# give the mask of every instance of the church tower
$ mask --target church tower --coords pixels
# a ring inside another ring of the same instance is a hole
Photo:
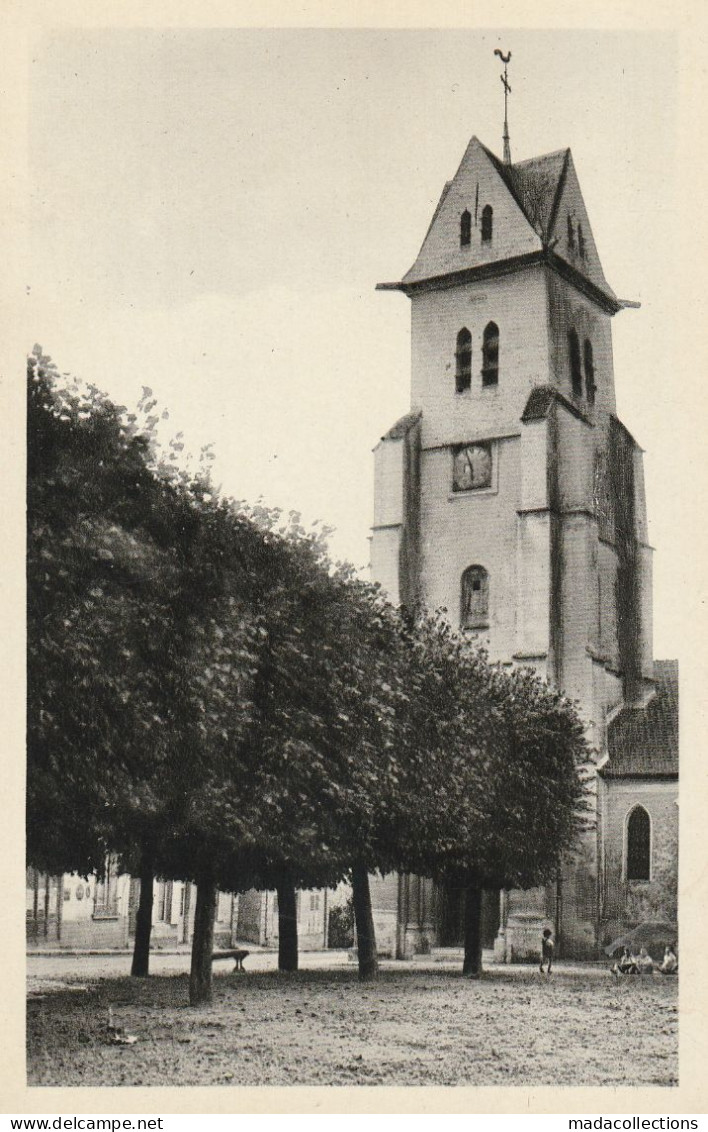
[[[420,601],[429,609],[444,608],[453,627],[486,645],[493,662],[530,666],[578,702],[599,764],[606,755],[608,724],[624,707],[643,707],[652,695],[651,552],[647,540],[641,449],[616,416],[610,319],[623,307],[605,278],[569,149],[517,163],[503,163],[474,136],[453,179],[445,186],[416,261],[400,282],[379,284],[379,289],[401,291],[411,299],[412,327],[411,411],[384,436],[375,450],[375,508],[371,556],[373,576],[397,603]],[[602,805],[595,829],[586,836],[553,892],[505,893],[498,946],[508,958],[523,956],[537,938],[540,920],[556,925],[563,954],[586,958],[597,954],[602,915]],[[437,934],[431,893],[402,932],[399,913],[397,951],[402,954],[418,934]]]

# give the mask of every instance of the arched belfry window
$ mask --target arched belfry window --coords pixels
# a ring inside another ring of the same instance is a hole
[[[491,205],[487,205],[482,209],[481,226],[481,238],[483,242],[488,242],[492,240],[493,228],[493,209]]]
[[[456,352],[456,392],[463,392],[471,388],[471,375],[472,341],[471,334],[467,328],[462,328],[457,335]]]
[[[585,258],[585,240],[583,235],[582,226],[579,222],[578,224],[577,229],[577,236],[578,250],[581,258]]]
[[[461,582],[461,615],[460,620],[461,628],[465,629],[486,628],[489,624],[489,577],[485,568],[479,565],[474,565],[469,567],[463,572]]]
[[[466,209],[461,215],[460,222],[460,246],[466,246],[470,245],[471,239],[471,213]]]
[[[575,396],[582,396],[582,374],[580,346],[578,336],[575,330],[571,329],[568,336],[569,344],[572,391]]]
[[[496,323],[492,321],[485,326],[483,337],[483,353],[482,382],[484,386],[497,385],[499,376],[499,329]]]
[[[584,341],[584,364],[585,374],[586,396],[589,404],[593,404],[595,400],[595,396],[596,384],[595,386],[593,351],[591,342],[587,337]]]
[[[640,804],[632,809],[627,821],[626,838],[626,876],[628,881],[650,881],[651,865],[651,821],[648,813]]]

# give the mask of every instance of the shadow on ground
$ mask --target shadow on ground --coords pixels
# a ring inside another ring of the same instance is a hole
[[[355,969],[217,975],[211,1005],[189,1008],[187,976],[180,974],[139,980],[126,977],[79,981],[28,999],[28,1084],[65,1086],[326,1085],[677,1085],[677,984],[661,978],[615,980],[604,971],[562,969],[549,980],[532,968],[492,970],[479,980],[467,980],[451,970],[398,970],[385,967],[375,984],[359,984]],[[109,1007],[113,1026],[138,1039],[133,1045],[113,1045],[108,1031]]]

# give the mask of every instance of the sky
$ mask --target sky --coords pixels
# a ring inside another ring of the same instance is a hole
[[[214,477],[227,495],[291,509],[333,527],[332,554],[365,567],[373,506],[373,447],[386,429],[409,408],[410,310],[403,294],[374,292],[376,282],[400,279],[415,259],[445,181],[452,178],[472,134],[501,154],[504,97],[494,47],[511,50],[509,122],[514,161],[570,146],[607,280],[620,297],[641,302],[641,309],[621,312],[613,321],[618,414],[644,449],[651,543],[655,546],[655,655],[679,656],[684,622],[676,611],[684,566],[675,553],[688,518],[675,487],[695,474],[696,449],[676,440],[690,430],[690,406],[676,399],[678,288],[681,268],[675,235],[677,208],[678,58],[675,38],[667,31],[253,29],[71,29],[48,31],[34,42],[30,74],[30,261],[25,310],[30,334],[64,371],[94,382],[120,403],[133,408],[146,385],[169,413],[168,434],[183,432],[188,449],[214,444]]]

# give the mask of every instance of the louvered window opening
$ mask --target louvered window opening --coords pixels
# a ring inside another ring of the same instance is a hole
[[[484,386],[497,385],[499,378],[499,329],[495,323],[491,322],[485,327],[483,342],[483,353],[482,382]]]
[[[594,364],[592,344],[589,339],[585,339],[584,344],[584,363],[585,373],[586,395],[588,403],[592,405],[595,401],[595,395],[596,389]]]
[[[458,334],[457,338],[456,361],[456,391],[460,393],[469,390],[471,386],[472,352],[471,333],[464,327]]]
[[[574,329],[569,332],[569,343],[571,375],[572,391],[575,396],[581,397],[583,392],[582,385],[582,379],[581,356],[578,336]]]
[[[486,205],[482,211],[481,230],[481,236],[482,242],[491,242],[493,233],[493,211],[492,206]]]
[[[466,209],[461,215],[460,226],[460,246],[469,246],[471,241],[471,213]]]

